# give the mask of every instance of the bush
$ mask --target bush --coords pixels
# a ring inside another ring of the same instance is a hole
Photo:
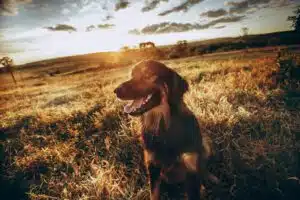
[[[297,65],[296,61],[290,58],[286,58],[288,59],[283,59],[281,60],[279,59],[277,64],[279,68],[277,72],[277,81],[280,82],[281,82],[300,81],[300,66]]]
[[[173,50],[173,52],[172,50],[170,54],[169,52],[168,59],[173,59],[180,58],[181,57],[179,52]]]
[[[272,46],[279,45],[280,45],[281,41],[280,42],[280,38],[273,37],[268,40],[268,45]]]

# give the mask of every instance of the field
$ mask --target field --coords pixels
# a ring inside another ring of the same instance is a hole
[[[11,199],[135,199],[149,199],[149,190],[142,159],[142,150],[138,138],[139,123],[137,119],[126,115],[122,112],[124,103],[115,98],[113,90],[117,85],[128,78],[130,66],[107,69],[83,64],[70,63],[70,66],[34,67],[14,72],[19,84],[14,85],[9,74],[0,74],[0,125],[1,193]],[[284,80],[279,83],[277,78],[278,66],[275,51],[262,51],[228,53],[220,55],[190,57],[186,58],[161,61],[178,71],[190,84],[190,89],[184,99],[188,106],[198,116],[202,132],[207,134],[213,139],[216,155],[209,165],[210,170],[220,178],[222,182],[218,188],[206,187],[205,199],[216,199],[216,195],[223,199],[249,200],[254,199],[292,199],[300,195],[300,153],[300,80]],[[299,62],[300,54],[294,52],[294,58]],[[49,71],[62,70],[58,73],[49,75]]]

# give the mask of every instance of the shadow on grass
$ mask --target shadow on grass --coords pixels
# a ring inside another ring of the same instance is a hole
[[[242,119],[231,126],[226,123],[210,124],[203,122],[201,126],[204,132],[210,133],[215,145],[217,153],[214,159],[213,158],[209,165],[210,170],[220,178],[222,182],[219,189],[218,193],[210,193],[209,195],[213,196],[217,195],[223,199],[235,199],[239,200],[262,199],[298,199],[300,192],[300,183],[299,179],[300,175],[300,142],[299,138],[295,142],[296,134],[300,134],[300,132],[295,133],[291,129],[291,135],[286,136],[282,135],[284,127],[280,127],[280,121],[273,120],[269,122],[258,117],[250,119]],[[269,125],[274,126],[269,129],[263,127]]]
[[[49,191],[46,181],[41,185],[42,178],[48,180],[55,176],[62,176],[62,174],[68,174],[71,176],[76,170],[72,164],[63,161],[55,163],[39,159],[32,162],[29,166],[22,168],[15,165],[15,157],[31,156],[26,153],[25,146],[29,144],[37,148],[50,147],[58,143],[73,143],[76,149],[75,162],[80,166],[81,174],[87,174],[91,170],[90,165],[96,157],[100,160],[110,161],[115,164],[116,169],[126,168],[125,175],[129,179],[135,172],[137,168],[141,169],[143,165],[141,157],[142,153],[141,146],[136,138],[129,134],[120,139],[121,124],[129,122],[128,118],[120,112],[113,110],[110,112],[102,112],[103,106],[98,104],[85,113],[77,113],[70,118],[49,123],[44,123],[32,116],[28,116],[21,119],[13,125],[5,128],[0,129],[0,145],[1,172],[0,176],[1,184],[1,196],[10,197],[7,199],[28,199],[28,193],[34,189],[39,194],[51,194],[59,197],[62,189],[61,188],[56,191]],[[144,176],[136,177],[136,188],[142,188],[146,183]],[[112,147],[108,150],[105,139],[109,136]],[[74,134],[70,128],[77,127],[77,134]],[[100,117],[98,125],[94,120]],[[143,168],[140,173],[145,173]]]
[[[228,99],[235,109],[241,105],[251,111],[253,104],[255,104],[255,110],[260,112],[252,113],[251,117],[241,117],[234,123],[227,122],[211,123],[204,120],[200,123],[202,131],[210,135],[215,144],[216,151],[216,155],[210,162],[209,167],[212,172],[221,178],[222,183],[217,192],[209,190],[209,197],[217,195],[223,199],[249,200],[252,199],[276,199],[280,200],[299,199],[300,195],[300,118],[299,108],[294,105],[286,105],[284,98],[288,98],[283,91],[281,98],[276,100],[281,102],[281,104],[273,102],[268,97],[264,102],[253,95],[237,92]],[[249,106],[249,101],[254,102]],[[285,113],[278,112],[280,110]]]
[[[25,174],[20,171],[16,172],[13,177],[10,177],[9,171],[11,170],[9,164],[12,161],[10,149],[6,145],[5,143],[10,143],[10,145],[14,147],[15,151],[22,151],[24,146],[19,140],[18,133],[17,131],[23,127],[27,127],[28,123],[33,117],[24,117],[23,119],[17,122],[14,126],[4,129],[0,129],[0,164],[1,162],[0,171],[0,196],[9,199],[28,199],[26,194],[29,190],[29,186],[24,178]]]
[[[62,188],[56,188],[57,191],[50,191],[46,182],[40,187],[42,174],[47,180],[54,176],[61,176],[61,173],[72,174],[77,170],[68,162],[50,163],[39,160],[29,167],[21,169],[14,165],[14,157],[19,156],[25,156],[24,146],[29,143],[38,147],[50,146],[55,142],[74,142],[76,149],[75,161],[81,168],[82,174],[86,174],[91,170],[89,165],[96,156],[101,160],[107,160],[112,162],[117,170],[125,169],[125,176],[135,183],[124,183],[133,185],[134,193],[147,186],[145,171],[142,159],[142,148],[138,140],[129,133],[121,134],[129,120],[121,111],[122,109],[117,108],[111,112],[102,113],[104,106],[96,105],[85,113],[77,113],[69,118],[49,123],[42,123],[32,116],[24,117],[12,126],[0,130],[1,142],[0,156],[1,160],[1,195],[9,197],[8,199],[27,199],[32,186],[40,186],[37,192],[41,194],[50,194],[59,197]],[[300,126],[292,123],[293,119],[286,119],[280,115],[272,116],[272,109],[276,108],[270,100],[261,101],[255,96],[238,92],[228,99],[235,107],[242,106],[253,100],[259,106],[266,108],[270,105],[270,109],[254,114],[250,117],[238,119],[235,123],[231,124],[227,122],[211,123],[207,121],[200,122],[202,131],[210,135],[215,143],[217,155],[209,164],[210,170],[221,179],[222,183],[218,190],[207,188],[207,199],[215,199],[218,195],[222,200],[233,199],[237,200],[264,199],[273,199],[277,200],[290,199],[297,199],[300,195],[300,183],[298,177],[300,177]],[[105,139],[109,136],[111,143],[111,148],[107,148]],[[101,114],[100,124],[95,125],[95,119]],[[30,137],[35,135],[51,137],[51,140],[47,140],[42,137]],[[77,127],[78,133],[74,135],[70,128]],[[288,110],[290,116],[296,117],[294,110]],[[130,179],[134,175],[138,178]],[[282,105],[280,109],[286,109]],[[62,176],[61,181],[65,181]]]
[[[300,87],[297,89],[293,88],[295,89],[285,86],[282,89],[276,92],[272,93],[268,96],[268,101],[270,105],[276,105],[277,102],[281,102],[285,108],[286,109],[292,111],[299,111],[300,113]],[[300,86],[300,83],[299,84]]]
[[[0,171],[0,194],[2,198],[7,199],[13,199],[11,200],[18,199],[28,199],[26,194],[29,190],[28,184],[27,183],[23,178],[24,174],[21,172],[15,173],[15,174],[12,180],[7,174],[5,170],[9,170],[5,167],[6,154],[5,156],[5,148],[3,144],[0,144],[0,160],[1,164]]]

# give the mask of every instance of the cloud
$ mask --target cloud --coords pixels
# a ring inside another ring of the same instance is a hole
[[[187,0],[185,1],[179,5],[163,12],[158,14],[160,15],[158,16],[164,16],[169,14],[173,12],[177,12],[182,11],[186,12],[193,6],[205,0]]]
[[[142,12],[146,12],[150,11],[154,9],[158,6],[160,2],[165,1],[163,2],[168,2],[168,0],[151,0],[153,1],[148,2],[150,1],[146,1],[146,5],[142,8]]]
[[[65,8],[62,10],[62,14],[65,15],[69,14],[71,11],[69,9]]]
[[[107,15],[104,19],[104,21],[108,21],[114,18],[112,15]]]
[[[216,25],[224,23],[231,23],[238,22],[244,19],[245,16],[231,16],[227,17],[223,17],[215,20],[213,20],[205,24],[193,23],[195,24],[187,23],[163,22],[158,24],[154,24],[147,26],[140,30],[134,29],[129,31],[128,33],[133,34],[161,34],[166,33],[181,32],[185,32],[193,30],[199,30],[208,29]]]
[[[52,27],[45,27],[47,30],[52,31],[66,31],[71,32],[75,32],[78,30],[74,27],[69,25],[63,24],[57,24],[56,26]]]
[[[244,13],[251,9],[255,8],[259,8],[259,6],[268,6],[268,4],[273,0],[242,0],[244,1],[236,2],[238,1],[233,1],[225,2],[225,5],[230,6],[229,12],[232,13]]]
[[[128,33],[131,34],[135,35],[139,35],[142,33],[137,29],[131,29],[133,30],[129,30]]]
[[[113,24],[100,24],[96,26],[95,25],[91,25],[87,27],[86,28],[86,32],[90,32],[95,30],[96,29],[110,29],[116,26]]]
[[[184,23],[178,23],[172,22],[174,23],[167,22],[163,22],[159,24],[154,24],[146,27],[141,30],[141,33],[146,34],[159,34],[164,33],[179,32],[183,32],[195,29],[197,29],[198,24]]]
[[[78,4],[76,3],[72,3],[71,6],[73,8],[78,8]]]
[[[18,6],[22,4],[32,3],[32,0],[0,0],[0,15],[10,16],[14,16],[18,14]]]
[[[219,17],[226,15],[228,12],[224,9],[219,9],[217,10],[210,10],[206,12],[201,13],[200,16],[212,18],[216,18]]]
[[[118,1],[115,5],[115,11],[118,11],[122,9],[126,9],[130,4],[131,3],[126,0],[118,0]]]
[[[98,27],[100,29],[109,29],[115,27],[115,25],[113,24],[99,24]]]
[[[102,2],[98,0],[81,0],[80,4],[79,5],[79,12],[82,13],[88,13],[94,11],[98,11],[103,10],[103,5],[104,7],[103,0]]]
[[[93,25],[89,25],[91,26],[86,27],[86,32],[88,32],[93,31],[96,27]]]
[[[200,25],[202,30],[203,29],[209,28],[218,24],[223,23],[233,23],[241,21],[246,17],[244,16],[227,16],[229,17],[224,17],[216,19],[211,21],[206,24]]]
[[[230,6],[229,12],[232,13],[241,13],[245,12],[249,9],[249,5],[247,0],[239,2],[237,2],[232,1],[224,3],[228,6]]]
[[[222,29],[226,27],[225,25],[221,25],[223,26],[219,26],[213,27],[216,29]]]
[[[296,0],[292,1],[294,0],[273,0],[272,3],[272,7],[278,8],[279,7],[283,7],[291,5],[292,3],[296,3]]]

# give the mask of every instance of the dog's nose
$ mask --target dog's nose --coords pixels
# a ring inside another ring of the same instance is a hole
[[[121,87],[117,87],[114,91],[114,92],[117,96],[121,94]]]
[[[126,92],[127,88],[125,84],[124,83],[118,86],[118,87],[114,89],[114,92],[119,99],[121,97],[124,96],[125,93],[126,95]]]
[[[118,88],[116,88],[116,90],[115,88],[113,92],[116,94],[117,94]]]

